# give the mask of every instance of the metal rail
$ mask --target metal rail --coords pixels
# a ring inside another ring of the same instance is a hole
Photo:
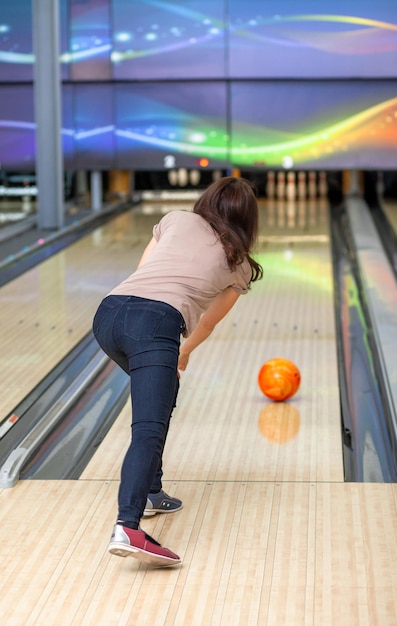
[[[46,439],[81,396],[85,387],[90,384],[104,367],[109,359],[102,353],[97,353],[50,409],[45,413],[40,421],[11,453],[6,461],[0,469],[0,487],[6,488],[15,486],[18,481],[22,468],[37,449]]]
[[[368,307],[369,286],[365,278],[366,268],[359,263],[359,250],[365,244],[356,240],[360,230],[357,220],[364,224],[367,208],[361,203],[355,220],[348,208],[347,204],[331,209],[331,224],[333,263],[335,290],[335,314],[337,330],[337,340],[345,473],[345,480],[360,482],[395,482],[397,478],[394,431],[389,427],[393,420],[393,408],[386,392],[385,369],[382,365],[381,348],[379,344],[379,335],[376,328],[382,315],[378,310],[377,317],[370,314]]]

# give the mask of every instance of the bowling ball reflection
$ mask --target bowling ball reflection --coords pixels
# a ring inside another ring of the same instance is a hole
[[[288,403],[269,403],[260,411],[258,422],[259,429],[262,435],[268,440],[273,443],[281,444],[286,443],[296,437],[300,428],[300,416],[299,412],[295,407]]]

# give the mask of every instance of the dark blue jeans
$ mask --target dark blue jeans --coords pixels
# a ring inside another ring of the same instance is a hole
[[[180,342],[180,336],[185,326],[181,314],[173,307],[163,302],[130,296],[117,296],[107,296],[99,306],[93,321],[93,332],[99,344],[106,354],[130,376],[133,420],[131,442],[122,465],[118,502],[119,506],[118,519],[138,523],[142,517],[148,493],[159,491],[162,485],[162,456],[172,411],[175,405],[179,385],[177,370]]]

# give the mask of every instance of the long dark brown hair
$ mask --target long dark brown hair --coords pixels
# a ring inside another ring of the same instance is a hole
[[[263,270],[261,266],[251,255],[252,249],[256,241],[258,228],[258,209],[256,197],[252,187],[246,179],[229,176],[219,179],[208,187],[194,205],[193,211],[203,217],[212,227],[218,235],[223,245],[227,260],[228,266],[233,272],[246,258],[250,264],[252,272],[251,283],[263,277]]]

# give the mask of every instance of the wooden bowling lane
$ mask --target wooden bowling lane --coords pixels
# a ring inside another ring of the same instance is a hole
[[[108,554],[106,548],[114,518],[113,504],[117,496],[117,481],[23,481],[15,489],[0,491],[0,532],[3,575],[0,580],[0,605],[3,623],[11,626],[89,626],[151,625],[172,626],[395,626],[397,615],[397,485],[374,485],[331,483],[200,481],[165,484],[169,491],[177,489],[186,506],[174,515],[151,518],[145,522],[145,529],[184,557],[182,567],[155,570],[140,565],[132,558],[121,559]]]

